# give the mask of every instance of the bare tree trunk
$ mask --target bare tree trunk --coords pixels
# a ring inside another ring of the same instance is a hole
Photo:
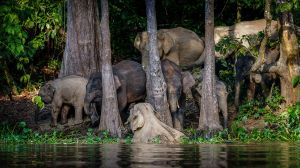
[[[200,112],[199,125],[198,129],[204,132],[205,137],[210,137],[216,132],[222,129],[222,127],[220,124],[218,109],[217,99],[216,92],[215,66],[214,45],[214,0],[206,0],[205,3],[205,45],[206,43],[205,50],[206,56],[204,66],[204,71],[202,87],[201,108]]]
[[[103,94],[100,123],[99,126],[99,130],[108,130],[112,136],[116,136],[121,137],[122,130],[124,129],[122,121],[120,117],[118,108],[116,92],[113,75],[111,63],[111,47],[110,40],[109,19],[109,15],[108,0],[101,0],[101,24],[102,48],[101,60],[102,62],[102,82]]]
[[[299,54],[297,38],[295,32],[292,13],[289,11],[285,11],[280,14],[281,35],[280,46],[280,57],[277,65],[278,67],[277,73],[278,73],[280,77],[281,91],[281,95],[286,98],[285,99],[288,104],[292,104],[295,103],[300,100],[299,87],[293,87],[292,82],[293,79],[300,75],[300,69]],[[282,1],[283,3],[287,3],[289,1]]]
[[[100,25],[99,20],[99,13],[98,9],[97,0],[68,0],[67,19],[67,37],[65,49],[61,68],[60,72],[59,77],[61,77],[72,74],[75,74],[87,77],[92,73],[100,70],[100,43],[99,39],[101,39],[99,29]]]
[[[270,11],[271,0],[265,0],[265,9],[264,16],[266,20],[266,25],[264,37],[261,43],[259,50],[259,56],[256,61],[253,65],[251,69],[251,72],[254,72],[258,70],[258,68],[260,68],[263,63],[264,65],[266,58],[265,59],[266,50],[266,46],[268,41],[271,34],[271,27],[272,17]],[[251,78],[250,78],[251,80],[253,79]]]
[[[293,87],[292,82],[296,77],[300,75],[300,70],[299,53],[298,44],[293,21],[293,17],[290,11],[284,11],[280,13],[280,19],[279,17],[280,23],[280,56],[279,60],[275,63],[269,66],[265,66],[262,71],[265,72],[275,73],[280,77],[281,95],[284,97],[287,104],[291,104],[295,103],[300,100],[299,85],[297,87]],[[287,0],[276,1],[278,5],[282,5],[290,2]],[[258,66],[257,70],[260,67]],[[263,63],[260,64],[263,65]]]
[[[169,110],[169,106],[167,102],[166,89],[166,84],[162,73],[160,60],[157,47],[157,27],[156,23],[155,4],[155,0],[145,0],[146,4],[147,22],[147,29],[149,36],[149,60],[148,65],[146,70],[147,78],[147,98],[148,102],[152,105],[157,112],[157,117],[163,122],[172,127],[172,122],[171,115]]]
[[[240,1],[241,0],[237,0],[237,8],[236,19],[236,23],[242,22],[241,21],[241,15],[242,7]]]
[[[9,68],[6,61],[4,60],[2,61],[1,59],[0,62],[2,64],[4,72],[4,77],[8,85],[10,91],[8,92],[10,92],[9,95],[9,96],[12,101],[12,95],[17,95],[18,93],[17,87],[13,78],[9,70]]]

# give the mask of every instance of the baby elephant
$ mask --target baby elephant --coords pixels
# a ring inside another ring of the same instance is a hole
[[[227,100],[228,93],[226,87],[226,86],[222,81],[216,80],[216,90],[217,98],[219,109],[222,113],[224,120],[224,128],[227,128],[228,117]],[[200,83],[194,88],[193,89],[193,95],[195,99],[198,103],[198,106],[200,109],[201,105],[201,83]]]
[[[180,67],[171,61],[170,61],[166,59],[161,61],[161,66],[164,77],[167,87],[167,98],[172,118],[174,128],[180,131],[183,129],[184,119],[184,115],[182,107],[185,105],[185,99],[194,83],[192,83],[192,81],[187,78],[190,74],[191,73],[181,71]]]
[[[45,104],[52,104],[52,121],[51,126],[57,126],[57,119],[60,112],[61,114],[62,124],[67,123],[67,116],[69,109],[69,104],[75,108],[75,125],[83,122],[82,116],[84,104],[84,99],[86,92],[86,85],[88,81],[84,78],[79,76],[73,75],[63,77],[49,81],[41,88],[38,94],[42,99]]]

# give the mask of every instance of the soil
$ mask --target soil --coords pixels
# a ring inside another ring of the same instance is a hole
[[[27,127],[31,128],[40,132],[49,131],[53,129],[50,125],[51,121],[51,106],[47,106],[40,111],[37,106],[32,102],[32,98],[37,95],[37,90],[32,92],[23,92],[19,95],[12,97],[12,100],[5,96],[0,96],[0,113],[1,123],[7,123],[10,125],[15,125],[22,121],[26,122]],[[55,129],[61,131],[69,131],[75,129],[88,129],[90,121],[85,115],[84,123],[77,125],[74,124],[74,112],[72,113],[68,117],[68,123],[64,125],[59,124]]]

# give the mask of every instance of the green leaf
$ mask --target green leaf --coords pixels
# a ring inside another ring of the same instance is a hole
[[[51,25],[50,27],[50,24],[47,23],[46,26],[47,29],[50,29]]]
[[[28,74],[24,74],[26,75],[23,75],[20,79],[21,82],[25,84],[29,82],[30,78],[30,75]]]
[[[294,87],[296,87],[300,82],[300,76],[296,76],[292,81],[293,88]]]
[[[40,109],[44,108],[44,104],[41,97],[40,96],[36,96],[32,98],[32,102],[37,105],[39,109]]]

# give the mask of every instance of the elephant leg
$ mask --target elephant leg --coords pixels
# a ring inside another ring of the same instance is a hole
[[[235,98],[234,103],[237,108],[239,105],[240,93],[240,89],[242,81],[237,81],[235,84]]]
[[[227,128],[228,120],[228,113],[227,104],[226,100],[221,99],[220,101],[219,99],[219,106],[220,110],[222,113],[224,121],[224,128]]]
[[[61,110],[61,124],[63,125],[67,123],[68,122],[67,117],[70,107],[71,106],[65,105],[64,104]]]
[[[183,129],[183,124],[184,118],[183,111],[180,107],[180,109],[177,109],[179,110],[175,113],[174,114],[173,122],[174,128],[180,131],[184,130]]]
[[[52,127],[56,127],[57,125],[57,121],[60,109],[62,108],[56,106],[54,107],[52,107],[51,116],[52,114],[52,121],[50,125]]]
[[[125,109],[128,102],[127,101],[126,89],[122,88],[122,91],[119,91],[117,94],[118,103],[118,107],[121,119],[122,119],[122,122],[126,122],[128,115],[124,112],[124,108]]]
[[[75,106],[75,124],[79,124],[83,122],[82,116],[83,118],[82,113],[83,106]]]
[[[250,80],[248,89],[247,90],[247,99],[249,100],[253,100],[255,93],[256,87],[256,83],[251,80]]]

